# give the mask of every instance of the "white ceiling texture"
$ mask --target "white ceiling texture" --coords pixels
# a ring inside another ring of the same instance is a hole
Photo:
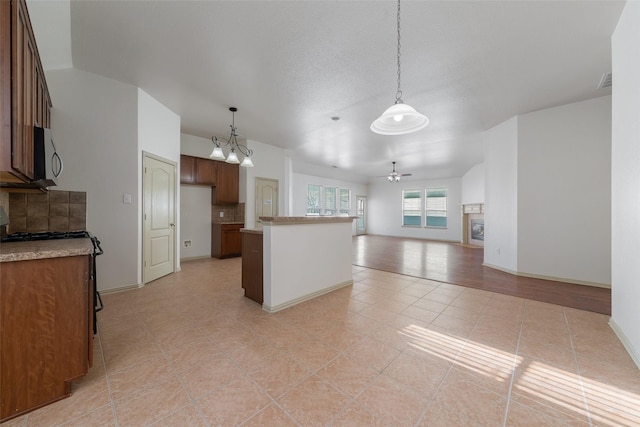
[[[140,87],[181,117],[182,132],[203,137],[228,136],[231,119],[230,106],[237,106],[236,123],[240,135],[244,138],[288,149],[295,161],[337,168],[367,179],[388,173],[394,160],[400,173],[413,173],[412,180],[460,176],[483,159],[482,132],[518,114],[610,94],[611,89],[597,89],[603,74],[611,71],[610,39],[625,2],[617,1],[401,1],[402,100],[430,118],[430,126],[410,135],[386,136],[372,133],[369,124],[396,100],[396,1],[70,1],[72,66]]]

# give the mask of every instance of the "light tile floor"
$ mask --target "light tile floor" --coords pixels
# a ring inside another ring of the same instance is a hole
[[[99,333],[96,337],[94,366],[87,377],[73,384],[73,396],[3,424],[7,426],[221,426],[441,426],[640,425],[640,373],[608,325],[607,316],[493,293],[358,267],[353,268],[355,284],[275,314],[264,313],[257,304],[243,297],[240,281],[241,259],[219,260],[184,261],[182,271],[156,281],[139,290],[104,295],[105,309],[99,313]]]

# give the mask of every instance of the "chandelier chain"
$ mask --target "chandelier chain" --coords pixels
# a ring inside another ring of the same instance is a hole
[[[402,99],[401,80],[401,34],[400,11],[400,0],[398,0],[397,9],[397,83],[396,104],[403,103]]]

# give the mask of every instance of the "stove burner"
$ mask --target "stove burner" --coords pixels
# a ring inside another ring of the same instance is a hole
[[[0,239],[1,243],[10,242],[30,241],[47,240],[67,239],[78,238],[89,238],[92,236],[86,231],[55,231],[53,232],[38,232],[34,233],[20,232],[10,234]]]

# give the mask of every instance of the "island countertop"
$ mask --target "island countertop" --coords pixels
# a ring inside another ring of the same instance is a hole
[[[40,240],[36,241],[8,242],[0,243],[0,262],[9,262],[72,256],[87,255],[93,254],[94,248],[90,238],[76,238],[74,239]]]
[[[352,222],[353,220],[358,218],[358,216],[309,216],[287,217],[281,216],[283,217],[259,217],[263,225],[285,225],[308,224],[331,223],[335,223]]]

